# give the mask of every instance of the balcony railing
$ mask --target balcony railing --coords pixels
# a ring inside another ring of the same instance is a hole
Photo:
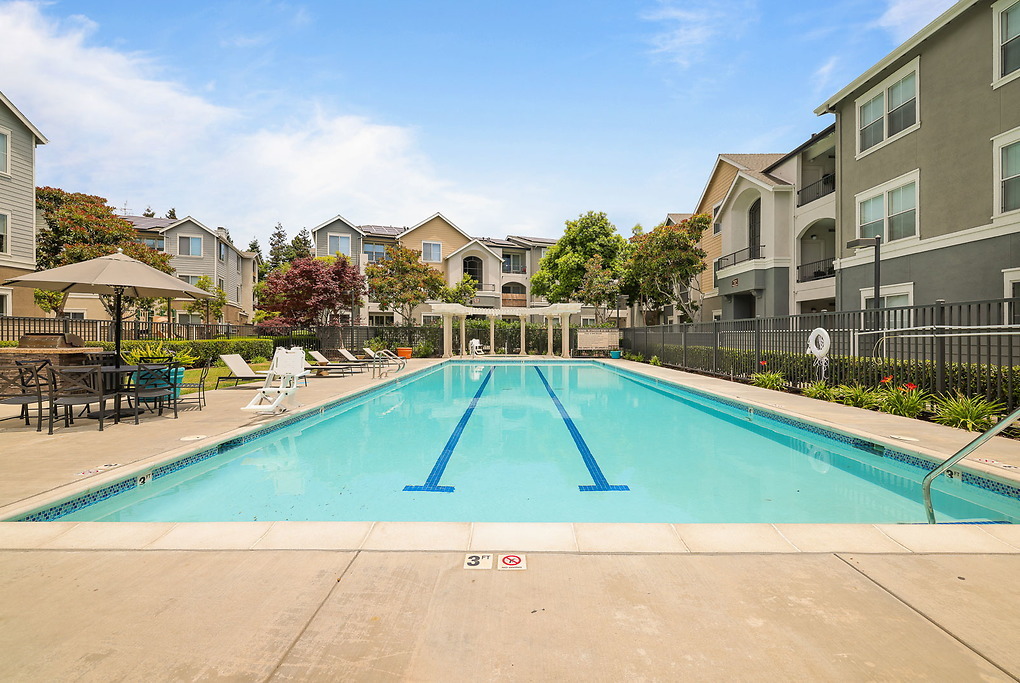
[[[526,274],[527,272],[526,266],[522,265],[513,265],[504,263],[502,267],[502,272],[508,274]]]
[[[835,190],[835,173],[824,175],[820,180],[819,180],[805,187],[798,191],[798,206],[802,206],[834,192]]]
[[[476,286],[476,291],[481,292],[495,292],[495,284],[491,283],[477,283]]]
[[[715,262],[715,272],[717,273],[722,269],[747,261],[761,258],[761,253],[764,246],[760,245],[759,246],[749,247],[727,255],[720,258]]]
[[[805,282],[827,278],[834,277],[834,257],[830,257],[819,261],[803,264],[798,267],[797,282]]]
[[[502,294],[502,307],[527,307],[527,296],[523,294],[518,295],[516,294]]]

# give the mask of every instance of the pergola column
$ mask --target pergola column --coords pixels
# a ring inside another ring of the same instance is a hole
[[[488,315],[489,325],[489,341],[490,339],[489,352],[491,354],[495,354],[496,350],[495,339],[495,316],[491,315]]]
[[[561,357],[565,359],[570,357],[570,326],[569,322],[570,318],[570,313],[564,313],[560,315],[561,327]]]
[[[547,330],[547,356],[554,356],[554,344],[553,321],[552,316],[545,315]]]
[[[443,357],[448,358],[452,357],[452,314],[448,313],[443,313]]]
[[[465,357],[466,353],[466,315],[462,315],[460,318],[460,355]]]
[[[526,343],[526,320],[527,316],[523,315],[519,316],[521,328],[520,335],[520,342],[521,346],[519,354],[523,356],[527,354]]]

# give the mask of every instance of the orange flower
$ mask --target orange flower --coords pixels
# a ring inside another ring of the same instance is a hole
[[[919,387],[915,384],[911,383],[908,382],[903,385],[904,390],[914,390],[918,388]]]
[[[760,365],[764,366],[768,364],[767,363],[765,360],[759,361]]]
[[[893,378],[893,376],[888,376],[881,379],[881,383],[885,384],[890,382]]]

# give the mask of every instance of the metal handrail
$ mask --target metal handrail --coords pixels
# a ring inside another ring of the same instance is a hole
[[[933,480],[979,447],[994,436],[1006,429],[1009,425],[1020,417],[1020,407],[1015,410],[988,430],[981,434],[925,476],[922,482],[922,488],[928,523],[935,524],[936,520],[931,500],[931,488]]]

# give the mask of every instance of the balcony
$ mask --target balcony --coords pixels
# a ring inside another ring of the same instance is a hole
[[[715,263],[714,269],[716,274],[723,269],[744,262],[757,259],[762,258],[761,253],[763,248],[762,244],[757,246],[746,248],[719,258]]]
[[[476,283],[476,292],[495,292],[495,284],[491,283]]]
[[[825,175],[819,180],[805,187],[798,191],[798,198],[797,207],[803,206],[835,191],[836,184],[834,172]]]
[[[803,264],[798,266],[797,277],[797,282],[806,282],[834,277],[834,256],[823,260]]]
[[[526,274],[527,270],[526,266],[522,265],[510,264],[504,263],[502,266],[502,272],[505,274]]]
[[[502,307],[527,307],[527,294],[502,294]]]

